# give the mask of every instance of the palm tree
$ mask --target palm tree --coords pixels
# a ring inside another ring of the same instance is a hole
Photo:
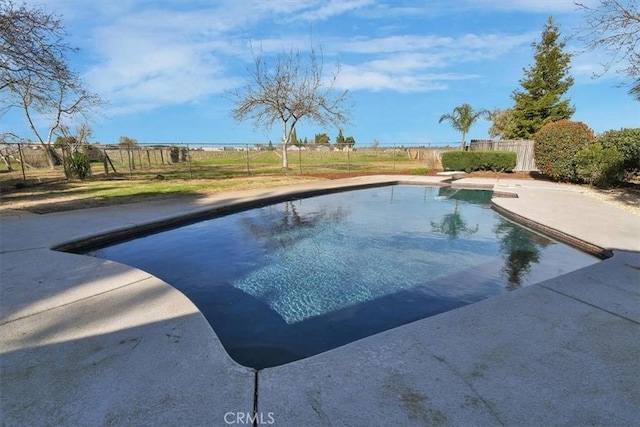
[[[431,225],[434,232],[446,234],[450,240],[455,240],[465,235],[470,235],[476,233],[478,230],[478,225],[473,228],[468,226],[467,223],[458,212],[458,205],[459,201],[455,199],[455,208],[453,213],[445,215],[442,220],[438,223],[432,221]]]
[[[455,107],[452,113],[443,115],[439,118],[439,123],[445,120],[449,121],[454,129],[462,133],[461,149],[466,150],[466,143],[465,138],[471,126],[481,117],[487,117],[491,113],[487,110],[483,109],[475,111],[469,104],[465,103],[460,106]]]

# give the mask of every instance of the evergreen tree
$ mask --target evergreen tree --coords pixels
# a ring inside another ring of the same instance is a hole
[[[345,145],[345,138],[344,138],[342,130],[340,129],[335,141],[335,144],[338,149],[342,149]]]
[[[330,141],[328,136],[326,133],[322,133],[320,134],[316,134],[314,140],[316,145],[329,145]]]
[[[566,44],[559,41],[560,36],[559,29],[555,24],[552,17],[549,17],[546,23],[539,43],[533,43],[535,64],[529,68],[524,70],[526,76],[519,82],[524,90],[512,92],[512,98],[515,102],[512,112],[512,122],[505,133],[505,137],[529,139],[543,126],[548,123],[570,118],[576,110],[570,103],[570,99],[561,99],[573,83],[573,78],[568,74],[570,66],[571,54],[562,52]]]
[[[299,146],[299,142],[297,136],[296,130],[294,127],[291,134],[289,143],[294,146]]]
[[[348,136],[345,140],[345,144],[351,149],[352,149],[356,142],[353,136]]]

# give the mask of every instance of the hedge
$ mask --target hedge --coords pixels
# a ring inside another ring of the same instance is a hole
[[[624,156],[618,151],[616,147],[603,147],[600,143],[595,143],[581,149],[575,156],[576,174],[578,180],[596,186],[605,188],[613,186],[622,179],[624,172],[623,166]]]
[[[623,156],[622,167],[627,173],[637,173],[640,169],[640,128],[630,128],[632,129],[610,130],[596,137],[596,141],[604,148],[616,148],[619,153]]]
[[[516,165],[517,153],[508,151],[449,151],[442,154],[442,164],[445,171],[450,170],[470,172],[481,170],[487,170],[499,172],[512,172]]]

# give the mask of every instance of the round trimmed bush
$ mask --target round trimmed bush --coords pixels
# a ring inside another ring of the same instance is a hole
[[[568,120],[561,120],[544,125],[535,135],[534,151],[536,166],[540,172],[556,180],[563,181],[569,181],[576,180],[575,159],[576,154],[582,149],[594,142],[594,133],[587,125],[581,122],[575,122]]]

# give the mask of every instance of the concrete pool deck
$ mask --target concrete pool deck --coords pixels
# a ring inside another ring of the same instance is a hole
[[[147,229],[149,223],[172,224],[177,216],[201,217],[205,211],[235,205],[247,206],[260,199],[390,183],[445,184],[446,177],[377,176],[309,183],[282,188],[223,193],[205,198],[176,201],[168,200],[40,215],[23,212],[4,212],[0,217],[0,425],[242,425],[255,410],[258,424],[306,425],[636,425],[640,419],[640,218],[575,190],[548,182],[462,178],[451,183],[455,187],[483,187],[516,194],[517,198],[494,198],[495,205],[508,212],[612,252],[614,256],[584,269],[449,312],[396,328],[300,361],[256,372],[232,361],[202,315],[186,297],[162,281],[140,270],[105,260],[50,250],[55,246],[106,233]]]

